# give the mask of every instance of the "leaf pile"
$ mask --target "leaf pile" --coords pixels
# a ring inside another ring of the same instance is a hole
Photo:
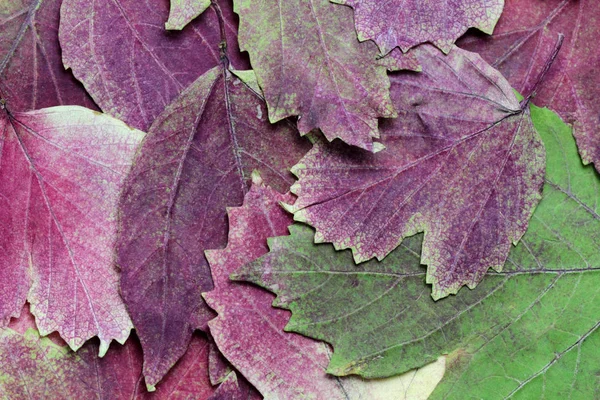
[[[600,119],[596,27],[600,21],[600,5],[590,0],[475,0],[452,2],[345,0],[156,0],[152,1],[0,0],[0,394],[7,399],[328,399],[600,398],[600,305]]]

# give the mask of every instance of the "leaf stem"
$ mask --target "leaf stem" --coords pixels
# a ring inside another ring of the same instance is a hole
[[[551,55],[546,62],[544,66],[530,92],[521,103],[521,109],[524,110],[527,106],[531,100],[537,93],[539,87],[545,78],[548,72],[555,61],[561,48],[564,41],[564,34],[559,33],[557,42],[554,50]]]
[[[215,13],[216,13],[219,25],[220,33],[221,40],[219,45],[220,53],[220,57],[226,69],[229,67],[229,58],[227,52],[227,40],[225,28],[225,24],[222,11],[217,2],[217,0],[211,0],[211,7]]]

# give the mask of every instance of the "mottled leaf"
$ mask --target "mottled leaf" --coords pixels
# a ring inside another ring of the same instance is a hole
[[[543,197],[522,240],[511,252],[503,272],[488,272],[486,279],[474,290],[462,290],[456,295],[435,302],[428,296],[429,288],[424,282],[425,273],[419,265],[420,237],[411,238],[381,262],[375,260],[356,266],[348,251],[337,252],[329,245],[312,245],[310,229],[299,225],[291,227],[292,236],[270,240],[271,253],[244,268],[237,276],[263,285],[278,294],[276,305],[292,309],[292,317],[286,329],[329,341],[334,345],[334,355],[328,371],[338,374],[359,373],[366,376],[385,376],[415,368],[448,352],[446,376],[431,399],[504,399],[512,396],[525,399],[598,398],[598,369],[600,354],[597,350],[600,315],[599,297],[600,277],[600,178],[593,168],[582,166],[569,128],[547,110],[532,107],[533,122],[542,136],[547,149],[548,167]]]
[[[253,170],[259,170],[274,187],[285,192],[293,180],[288,168],[298,161],[311,145],[299,136],[293,126],[286,121],[273,125],[268,122],[263,100],[245,84],[221,66],[210,70],[196,81],[157,118],[140,150],[123,196],[121,231],[118,247],[118,264],[122,271],[121,290],[144,349],[144,375],[149,386],[155,385],[185,351],[194,329],[201,329],[212,316],[201,298],[201,292],[212,289],[212,280],[203,250],[225,246],[227,237],[226,207],[241,205]]]
[[[434,44],[446,53],[450,51],[455,40],[463,34],[469,27],[475,27],[488,34],[492,33],[504,6],[504,0],[469,0],[457,1],[449,0],[437,1],[403,0],[382,1],[372,0],[331,0],[332,2],[347,5],[354,9],[356,28],[360,41],[372,40],[376,42],[383,54],[388,54],[394,47],[399,47],[405,52],[412,47],[422,43],[429,42]]]
[[[163,27],[168,14],[169,0],[152,1],[124,0],[93,1],[85,0],[64,0],[61,9],[60,37],[64,66],[72,69],[75,76],[80,80],[102,110],[139,129],[147,130],[154,120],[177,95],[201,75],[220,63],[219,45],[221,39],[217,15],[215,11],[206,12],[182,32],[167,32]],[[247,68],[247,63],[237,50],[234,18],[229,0],[219,1],[222,6],[224,15],[228,22],[225,29],[230,47],[230,59],[237,68]]]
[[[20,112],[0,111],[0,198],[3,204],[0,210],[0,319],[5,325],[11,316],[18,316],[27,296],[43,336],[57,330],[73,349],[77,349],[88,339],[97,335],[100,339],[100,354],[105,353],[111,340],[126,341],[132,325],[118,292],[118,276],[113,263],[113,249],[115,244],[117,204],[121,187],[130,168],[134,153],[144,134],[108,116],[77,106],[61,106],[36,111]]]
[[[171,30],[181,30],[189,23],[203,12],[210,6],[211,2],[210,0],[170,0],[170,7],[169,18],[165,24],[165,28]]]
[[[301,135],[319,127],[329,141],[339,138],[349,144],[372,150],[372,138],[378,138],[377,117],[394,117],[395,113],[389,98],[389,82],[384,67],[374,62],[377,52],[374,43],[357,43],[352,22],[352,10],[331,4],[328,0],[293,1],[257,0],[235,0],[235,10],[240,16],[240,47],[248,52],[268,105],[270,122],[275,122],[290,116],[298,115],[298,127]]]
[[[230,228],[228,245],[225,249],[207,251],[215,283],[215,290],[204,294],[205,300],[218,312],[219,316],[208,323],[217,344],[225,356],[267,399],[302,399],[306,398],[325,399],[404,399],[404,393],[413,393],[412,399],[425,399],[443,375],[444,359],[422,371],[381,381],[364,381],[358,378],[336,378],[324,373],[331,353],[326,345],[296,334],[283,333],[283,329],[289,317],[289,312],[272,308],[273,295],[258,288],[228,281],[228,275],[245,263],[266,253],[266,239],[270,236],[284,234],[292,218],[279,207],[279,202],[292,200],[290,195],[282,195],[261,184],[260,179],[256,178],[255,183],[246,197],[242,207],[229,209]],[[430,381],[418,388],[411,389],[411,381],[429,377]],[[422,390],[421,395],[417,396],[418,390]]]
[[[32,398],[37,399],[89,399],[94,398],[119,400],[186,399],[199,399],[218,398],[219,393],[250,396],[242,398],[259,398],[256,391],[242,378],[235,377],[235,372],[229,372],[228,380],[236,381],[236,385],[228,384],[223,387],[210,385],[207,369],[209,342],[204,336],[194,335],[187,352],[166,376],[155,392],[149,393],[143,384],[142,369],[142,351],[135,335],[122,346],[112,346],[104,358],[98,358],[98,345],[93,342],[86,343],[80,350],[73,354],[63,341],[52,336],[48,338],[40,338],[31,314],[25,308],[20,318],[12,320],[9,329],[0,329],[0,363],[3,367],[0,373],[0,393],[8,399]]]
[[[94,103],[70,72],[63,69],[58,38],[59,15],[61,0],[1,0],[0,5],[0,98],[6,101],[12,111],[26,111],[38,108],[62,105],[78,105],[95,108]]]
[[[317,228],[315,242],[333,242],[337,249],[351,248],[356,262],[385,257],[406,237],[425,231],[421,263],[428,265],[427,282],[433,284],[432,297],[437,299],[456,292],[463,284],[474,288],[489,268],[501,270],[512,243],[518,242],[540,197],[544,168],[543,144],[532,126],[527,109],[522,109],[507,81],[477,55],[455,48],[447,57],[431,46],[423,45],[413,51],[423,67],[423,73],[400,73],[392,76],[392,97],[401,117],[381,124],[382,142],[387,148],[375,154],[359,150],[352,151],[340,146],[317,145],[292,170],[300,179],[291,189],[299,198],[291,209],[296,220],[305,222]]]
[[[600,81],[597,68],[600,43],[597,39],[597,28],[600,23],[600,8],[595,0],[513,0],[507,3],[504,16],[500,20],[493,37],[480,38],[475,35],[470,35],[460,41],[460,46],[480,53],[482,57],[502,72],[516,89],[523,92],[529,91],[535,83],[538,74],[544,68],[548,58],[552,52],[559,34],[565,34],[565,40],[556,60],[533,100],[536,105],[548,107],[558,112],[565,121],[574,125],[574,134],[577,140],[580,154],[585,163],[594,163],[600,172],[600,104],[597,99],[600,95]]]

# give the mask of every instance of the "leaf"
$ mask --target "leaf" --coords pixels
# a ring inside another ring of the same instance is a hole
[[[526,399],[571,397],[585,399],[597,397],[599,356],[596,347],[600,314],[598,298],[600,258],[600,179],[592,167],[582,167],[568,126],[546,109],[532,108],[532,119],[546,146],[548,164],[544,195],[522,240],[511,252],[503,272],[487,272],[487,278],[473,290],[462,290],[456,295],[435,302],[428,296],[429,288],[423,281],[425,274],[419,266],[420,237],[411,238],[381,262],[374,260],[355,266],[348,251],[337,252],[329,245],[312,245],[309,227],[291,226],[292,236],[272,239],[269,254],[242,269],[235,277],[257,283],[277,293],[276,305],[292,309],[292,317],[286,329],[330,341],[335,351],[328,371],[338,374],[357,373],[366,376],[386,376],[415,368],[448,352],[446,376],[431,398],[463,399],[467,397],[490,399],[519,397]]]
[[[210,6],[211,2],[210,0],[170,0],[170,7],[169,18],[165,24],[165,28],[169,30],[182,30],[185,26],[202,13]]]
[[[376,42],[383,54],[388,54],[394,47],[400,47],[404,53],[411,48],[422,43],[431,42],[446,53],[452,49],[454,41],[464,33],[470,27],[474,27],[488,34],[492,33],[504,6],[504,0],[469,0],[458,2],[453,1],[425,2],[418,0],[407,0],[382,2],[375,0],[330,0],[335,3],[347,5],[354,9],[356,29],[360,41],[372,40]]]
[[[6,101],[12,111],[26,111],[39,108],[63,105],[79,105],[91,108],[96,108],[93,102],[70,72],[65,71],[62,65],[58,35],[60,0],[12,0],[3,2],[0,6],[0,98]]]
[[[365,381],[356,377],[340,379],[328,375],[324,372],[330,356],[328,347],[303,336],[281,332],[289,317],[289,312],[271,308],[272,295],[255,287],[233,283],[228,280],[228,275],[245,263],[266,253],[266,239],[270,236],[284,234],[292,218],[279,207],[279,202],[291,200],[290,194],[282,195],[263,185],[255,174],[255,182],[246,196],[242,207],[229,209],[230,228],[228,245],[225,249],[207,251],[216,289],[203,294],[208,304],[218,312],[218,317],[209,322],[209,327],[218,346],[225,356],[267,399],[390,399],[401,400],[407,392],[413,395],[410,399],[425,399],[442,377],[444,369],[444,359],[421,371],[380,381]],[[423,384],[415,388],[410,388],[413,381]],[[431,380],[419,381],[427,377]]]
[[[291,170],[300,178],[291,191],[299,197],[291,209],[295,220],[305,222],[317,228],[315,242],[333,242],[337,249],[351,248],[357,263],[376,257],[380,260],[398,246],[404,238],[425,231],[421,263],[428,265],[427,282],[433,284],[432,295],[435,300],[455,292],[465,284],[473,289],[490,267],[500,272],[512,243],[516,243],[524,233],[529,219],[540,197],[544,168],[543,144],[534,130],[527,109],[523,111],[507,82],[477,55],[456,48],[446,57],[430,45],[413,49],[423,67],[423,73],[405,73],[392,76],[392,97],[401,117],[381,125],[382,143],[387,149],[376,154],[334,146],[317,145]]]
[[[329,141],[339,138],[349,144],[373,150],[372,138],[378,138],[377,117],[396,117],[389,95],[389,82],[384,67],[375,63],[376,49],[372,43],[361,44],[356,41],[352,20],[351,10],[330,4],[328,0],[293,1],[257,0],[234,0],[234,11],[240,15],[240,27],[239,40],[241,49],[248,51],[259,84],[264,92],[271,122],[276,122],[290,116],[298,115],[298,127],[301,135],[319,127]]]
[[[122,271],[121,291],[144,349],[144,374],[147,385],[154,386],[185,351],[194,329],[202,329],[212,315],[201,298],[201,292],[213,289],[210,271],[203,250],[225,246],[227,235],[226,207],[240,205],[247,190],[252,170],[260,170],[275,188],[286,191],[293,180],[288,168],[298,161],[310,147],[310,142],[297,136],[297,131],[286,120],[274,125],[269,124],[263,100],[245,84],[221,66],[208,71],[189,87],[157,118],[139,152],[125,189],[121,209],[121,232],[117,249],[117,262]]]
[[[9,398],[17,398],[28,397],[22,394],[27,392],[30,398],[57,399],[64,399],[65,393],[69,393],[69,398],[95,398],[121,400],[182,399],[216,399],[221,393],[250,396],[245,398],[259,398],[256,391],[242,378],[237,378],[235,372],[229,372],[228,380],[237,384],[218,385],[212,386],[208,378],[207,364],[210,341],[202,335],[194,335],[187,352],[160,384],[156,392],[150,394],[142,384],[142,351],[135,335],[122,346],[113,346],[104,358],[98,358],[98,345],[90,341],[75,353],[69,350],[65,343],[55,337],[40,338],[33,317],[25,306],[20,318],[12,320],[9,329],[0,329],[0,365],[6,366],[0,375],[0,386],[3,395]],[[239,393],[233,390],[239,387]]]
[[[485,59],[502,72],[516,89],[522,92],[530,90],[535,84],[537,76],[546,65],[547,59],[553,50],[559,34],[565,34],[565,39],[557,58],[533,100],[536,105],[553,109],[568,123],[573,124],[580,155],[585,163],[596,163],[596,169],[600,171],[600,106],[597,99],[600,94],[600,84],[596,67],[600,44],[597,39],[597,26],[600,19],[600,9],[593,0],[513,0],[507,3],[504,15],[500,20],[495,33],[492,37],[480,38],[474,35],[469,35],[460,42],[460,46],[470,50],[479,52]]]
[[[217,15],[214,11],[205,13],[182,32],[168,32],[164,30],[164,22],[168,13],[168,0],[162,0],[149,2],[134,0],[91,1],[87,0],[64,0],[61,10],[60,40],[65,68],[70,68],[104,112],[108,113],[139,129],[147,130],[155,119],[177,96],[184,89],[205,72],[220,64],[219,44],[221,40]],[[232,11],[228,1],[223,1],[223,14],[230,23],[224,27],[231,46],[230,57],[233,64],[239,68],[247,68],[247,62],[237,51]]]
[[[73,350],[77,349],[87,340],[96,335],[100,338],[100,356],[105,353],[112,338],[123,344],[133,326],[118,292],[118,276],[113,264],[113,249],[115,245],[117,203],[122,184],[130,168],[134,153],[144,134],[106,115],[77,106],[61,106],[28,112],[0,111],[0,192],[3,205],[0,209],[0,297],[0,321],[6,326],[10,317],[18,315],[27,297],[42,336],[57,330]]]

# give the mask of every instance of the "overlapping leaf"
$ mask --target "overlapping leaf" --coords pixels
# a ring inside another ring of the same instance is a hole
[[[27,112],[0,111],[0,192],[3,205],[0,209],[0,237],[2,252],[0,256],[0,319],[5,325],[11,316],[18,316],[27,296],[42,335],[57,331],[73,349],[77,349],[88,339],[97,335],[100,339],[100,354],[105,353],[111,340],[126,341],[132,325],[118,292],[118,277],[113,264],[113,249],[115,245],[117,204],[122,184],[130,168],[134,153],[144,134],[108,116],[78,106],[63,106]]]
[[[377,43],[382,53],[386,54],[396,47],[400,47],[404,52],[420,43],[430,42],[434,44],[446,53],[450,51],[455,40],[463,34],[469,27],[475,27],[486,33],[491,34],[502,12],[505,0],[468,0],[459,2],[446,0],[440,1],[398,0],[393,1],[361,0],[332,0],[332,2],[347,5],[353,8],[355,12],[356,26],[359,40],[363,41],[371,39]]]
[[[551,54],[559,34],[565,34],[565,40],[556,60],[533,101],[536,105],[548,107],[558,112],[565,121],[574,125],[574,132],[581,156],[585,163],[595,163],[598,170],[600,161],[600,106],[597,99],[600,94],[600,81],[597,70],[600,43],[597,39],[597,27],[600,22],[600,8],[594,0],[514,0],[507,3],[506,9],[493,36],[481,38],[471,34],[460,42],[460,46],[480,53],[482,57],[502,72],[516,89],[522,92],[528,92],[535,83],[538,74],[546,65],[547,59]]]
[[[455,47],[447,57],[430,45],[413,50],[424,68],[422,73],[405,73],[392,76],[392,97],[401,117],[382,124],[382,143],[388,148],[376,154],[334,146],[317,145],[292,169],[299,179],[291,190],[300,197],[291,209],[296,220],[305,222],[317,228],[315,242],[332,242],[338,248],[351,248],[356,262],[386,257],[404,238],[425,231],[421,263],[428,265],[427,282],[433,284],[432,296],[436,299],[455,292],[465,284],[473,289],[489,268],[501,270],[511,245],[519,240],[540,197],[544,168],[543,144],[534,130],[527,109],[523,110],[505,79],[478,56]]]
[[[189,23],[203,12],[210,6],[211,2],[210,0],[170,0],[170,7],[169,18],[165,24],[165,28],[171,30],[181,30]]]
[[[80,80],[102,110],[139,129],[147,130],[154,120],[178,94],[201,75],[220,63],[219,45],[221,41],[219,23],[216,12],[206,12],[186,29],[181,32],[168,32],[163,29],[168,13],[168,0],[161,0],[150,2],[131,0],[92,1],[86,0],[64,0],[61,9],[60,40],[65,68],[72,68],[75,76]],[[240,69],[248,66],[237,50],[235,26],[230,1],[219,1],[223,6],[223,15],[229,22],[224,28],[231,47],[230,57],[233,64]]]
[[[266,99],[270,121],[275,122],[290,116],[299,115],[298,126],[300,133],[304,134],[319,127],[330,141],[337,137],[347,143],[371,150],[373,146],[372,138],[378,138],[377,117],[395,117],[388,91],[389,83],[384,67],[374,62],[377,52],[373,43],[358,43],[354,32],[351,10],[331,4],[328,0],[293,1],[257,0],[235,0],[235,10],[240,16],[240,47],[249,52],[251,61]]]
[[[282,332],[290,313],[270,307],[273,295],[254,287],[232,283],[227,276],[245,263],[267,252],[266,239],[270,236],[284,234],[292,218],[279,207],[279,202],[290,200],[290,195],[282,195],[265,186],[257,179],[246,197],[242,207],[229,210],[230,232],[226,249],[207,251],[215,282],[215,290],[204,294],[205,300],[220,314],[208,324],[217,344],[229,361],[268,399],[301,399],[305,398],[330,399],[405,399],[425,399],[443,375],[444,359],[422,370],[405,376],[370,382],[355,378],[339,379],[326,374],[325,369],[330,356],[328,348],[323,344],[296,334],[287,334]]]
[[[35,328],[31,314],[25,309],[20,318],[11,322],[10,329],[0,329],[0,363],[3,367],[0,382],[0,389],[3,396],[12,399],[28,398],[53,400],[82,398],[87,399],[95,398],[121,400],[182,399],[211,399],[258,398],[255,391],[242,379],[238,381],[235,373],[231,371],[227,385],[212,387],[208,379],[207,364],[209,342],[202,336],[194,336],[187,353],[166,377],[155,393],[148,393],[142,383],[142,352],[138,342],[133,338],[123,346],[113,346],[104,358],[98,358],[98,346],[94,343],[88,343],[74,354],[65,343],[55,339],[41,338]]]
[[[311,143],[299,137],[293,126],[285,121],[272,125],[267,122],[264,101],[248,86],[221,65],[210,70],[196,81],[157,118],[140,150],[125,190],[122,206],[121,233],[118,245],[118,264],[122,271],[121,290],[144,349],[144,375],[149,386],[155,385],[184,352],[194,329],[203,328],[211,315],[199,293],[212,289],[212,281],[204,250],[225,247],[227,235],[226,207],[241,205],[252,171],[257,169],[275,188],[286,191],[293,179],[288,169],[309,149]],[[245,73],[245,80],[252,80],[252,73]]]
[[[27,111],[32,109],[62,105],[78,105],[95,108],[94,104],[81,85],[72,75],[63,69],[58,39],[59,15],[61,0],[1,0],[0,5],[0,96],[13,111]]]
[[[335,252],[331,245],[312,245],[310,228],[292,226],[292,236],[273,239],[270,243],[271,253],[244,268],[237,276],[269,288],[278,294],[277,305],[292,309],[292,318],[286,329],[330,341],[335,348],[330,370],[337,374],[358,373],[368,376],[385,376],[414,368],[442,354],[451,353],[448,359],[448,374],[431,398],[462,399],[466,396],[489,399],[516,397],[527,399],[569,397],[586,399],[598,396],[598,328],[600,319],[598,270],[600,266],[600,179],[592,167],[582,167],[569,127],[547,109],[532,109],[533,120],[547,147],[548,167],[543,196],[523,240],[510,253],[509,261],[501,273],[489,272],[485,280],[474,290],[461,290],[457,295],[435,302],[426,294],[429,290],[423,281],[425,275],[419,264],[420,237],[413,238],[381,262],[373,261],[358,266],[354,265],[349,252]]]

